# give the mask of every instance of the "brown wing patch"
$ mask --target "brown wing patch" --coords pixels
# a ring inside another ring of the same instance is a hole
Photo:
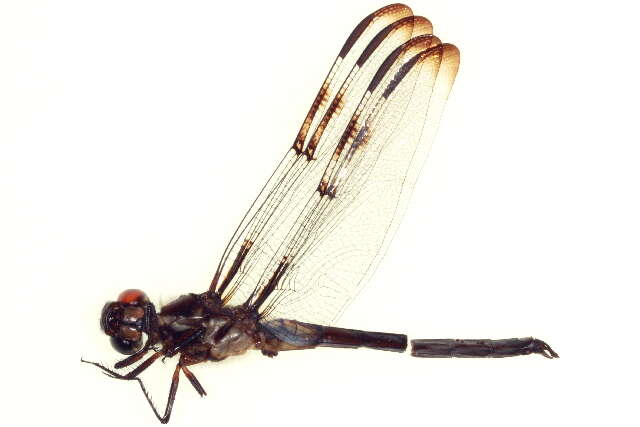
[[[304,120],[300,130],[294,142],[293,148],[298,154],[302,153],[305,140],[312,123],[314,117],[319,109],[326,101],[329,96],[329,87],[330,79],[328,78],[322,85],[313,102],[307,115]]]
[[[220,294],[224,291],[231,282],[236,275],[250,250],[253,244],[253,242],[249,240],[245,240],[241,246],[232,265],[229,270],[225,278],[220,287]],[[213,279],[216,280],[216,278]]]

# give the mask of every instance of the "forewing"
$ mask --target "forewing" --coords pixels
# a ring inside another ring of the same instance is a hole
[[[411,189],[430,146],[441,112],[457,71],[458,51],[453,45],[442,45],[437,38],[429,35],[432,26],[426,19],[412,16],[407,6],[391,5],[370,15],[358,25],[346,42],[321,88],[292,147],[274,173],[234,234],[216,272],[210,289],[221,297],[225,303],[240,304],[245,303],[260,311],[263,319],[288,318],[317,323],[331,323],[343,310],[367,280],[383,253],[399,221]]]
[[[262,276],[263,287],[256,295],[265,319],[290,318],[305,322],[329,324],[335,320],[367,281],[377,265],[397,227],[420,169],[429,151],[440,117],[458,68],[459,52],[453,45],[443,44],[427,48],[414,55],[416,49],[410,49],[393,58],[393,53],[375,75],[337,145],[316,190],[308,199],[295,227],[291,231],[267,271],[281,270],[275,285],[270,277]],[[273,289],[265,301],[259,299],[271,285]]]
[[[414,17],[407,6],[395,4],[383,8],[366,17],[353,31],[342,48],[309,111],[294,143],[241,222],[225,251],[209,288],[228,301],[237,293],[239,298],[246,298],[259,283],[259,279],[296,220],[321,176],[335,146],[336,133],[344,126],[343,122],[349,118],[370,78],[389,52],[415,34],[423,34],[431,32],[431,24],[424,18]]]

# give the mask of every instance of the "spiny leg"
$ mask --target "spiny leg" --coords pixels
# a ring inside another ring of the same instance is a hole
[[[201,362],[198,360],[191,360],[183,354],[177,364],[173,374],[166,407],[163,415],[161,416],[154,404],[143,382],[138,376],[141,373],[145,370],[154,362],[164,354],[159,352],[155,353],[136,368],[128,373],[123,375],[106,367],[100,363],[88,361],[81,359],[82,362],[91,364],[99,368],[109,377],[122,380],[134,380],[138,382],[145,397],[159,421],[164,424],[168,422],[171,414],[179,382],[179,374],[181,369],[192,385],[202,397],[206,395],[206,392],[201,384],[192,372],[185,366]],[[130,364],[135,362],[130,360],[136,356],[138,361],[142,356],[135,354],[118,363],[122,364],[125,363]]]
[[[138,376],[138,375],[145,370],[163,354],[158,352],[152,355],[136,368],[128,373],[123,375],[106,367],[102,364],[81,359],[82,362],[91,364],[101,369],[104,374],[112,378],[123,380],[134,380],[138,382],[145,397],[157,418],[163,423],[168,422],[171,411],[171,409],[177,388],[177,377],[176,372],[179,373],[179,364],[178,364],[174,373],[171,389],[173,392],[173,397],[170,390],[169,401],[163,417],[160,416],[143,382]],[[134,355],[118,363],[123,363],[130,362]],[[176,383],[174,388],[174,382]]]
[[[163,415],[161,416],[152,400],[141,379],[137,377],[129,378],[118,374],[114,378],[126,380],[136,380],[140,386],[143,393],[154,414],[161,423],[165,425],[169,421],[179,382],[179,374],[181,367],[180,363],[178,362],[173,374],[171,383],[166,407]],[[105,370],[107,370],[101,366],[97,365]],[[161,355],[161,353],[156,353],[157,355]],[[150,357],[147,361],[151,359]]]
[[[181,368],[180,362],[178,362],[175,369],[173,374],[171,383],[166,407],[163,416],[160,416],[142,383],[140,382],[141,387],[146,398],[158,420],[163,424],[167,424],[170,418],[179,382],[179,375]]]
[[[154,413],[160,422],[164,424],[168,423],[170,418],[178,387],[179,381],[179,374],[182,369],[185,374],[198,393],[202,396],[206,395],[206,392],[195,376],[186,366],[188,364],[198,363],[199,362],[188,360],[190,359],[183,354],[177,364],[172,377],[167,403],[165,409],[164,414],[160,416],[142,382],[140,380],[139,383],[143,392]]]
[[[132,380],[137,379],[137,376],[145,370],[161,356],[162,356],[162,353],[155,353],[147,359],[137,367],[131,371],[124,375],[112,370],[97,362],[93,362],[82,359],[81,358],[81,362],[88,363],[93,365],[101,369],[106,375],[116,379],[127,380]],[[116,364],[116,368],[122,367],[117,365],[121,363],[129,362],[130,357]],[[131,362],[127,364],[134,363]]]

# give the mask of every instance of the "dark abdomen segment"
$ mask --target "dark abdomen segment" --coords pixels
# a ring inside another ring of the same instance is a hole
[[[275,319],[261,324],[262,328],[281,342],[273,350],[289,350],[311,348],[322,346],[326,347],[353,348],[361,347],[382,350],[404,352],[407,347],[407,336],[402,334],[363,331],[354,329],[347,329],[313,324],[286,319]]]
[[[402,334],[361,331],[362,330],[347,329],[332,327],[323,327],[321,337],[318,346],[357,348],[362,347],[379,350],[383,350],[399,352],[404,352],[407,347],[407,336]]]
[[[525,338],[516,338],[492,340],[490,339],[417,339],[411,341],[411,354],[416,357],[435,358],[467,357],[470,358],[497,358],[526,355],[536,353],[548,358],[555,358],[559,357],[557,353],[552,350],[550,346],[543,341],[530,337]]]

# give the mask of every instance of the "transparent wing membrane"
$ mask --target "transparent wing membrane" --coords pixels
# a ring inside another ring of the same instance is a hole
[[[239,282],[233,267],[238,267],[239,255],[244,253],[243,248],[250,243],[254,248],[251,259],[262,253],[261,247],[268,252],[270,245],[261,238],[262,246],[252,244],[261,236],[269,233],[275,223],[288,217],[282,213],[296,211],[291,196],[308,190],[303,184],[313,181],[310,177],[321,172],[322,167],[319,161],[304,161],[302,150],[308,146],[309,132],[313,123],[319,122],[331,104],[327,102],[332,96],[338,83],[345,93],[342,97],[349,107],[351,96],[345,96],[355,91],[364,74],[353,70],[362,53],[378,33],[388,26],[401,19],[412,15],[411,9],[402,4],[393,4],[382,8],[363,19],[351,33],[334,62],[313,103],[304,121],[291,149],[287,153],[246,214],[227,247],[219,264],[209,289],[223,295],[231,281]],[[343,103],[335,101],[336,108],[334,117],[342,117],[348,114]],[[372,59],[365,62],[367,69],[376,68]],[[243,271],[247,271],[251,260],[243,260]],[[427,21],[424,30],[430,30],[431,26]],[[320,132],[315,138],[320,138]],[[347,79],[348,74],[352,75]]]
[[[409,8],[402,5],[391,5],[371,14],[360,23],[348,38],[314,101],[294,143],[246,215],[229,244],[212,281],[211,290],[231,304],[247,303],[259,309],[264,319],[291,318],[301,321],[327,324],[333,322],[368,280],[384,252],[399,222],[420,169],[427,155],[458,67],[459,54],[456,48],[431,35],[431,24],[424,18],[412,16]]]

